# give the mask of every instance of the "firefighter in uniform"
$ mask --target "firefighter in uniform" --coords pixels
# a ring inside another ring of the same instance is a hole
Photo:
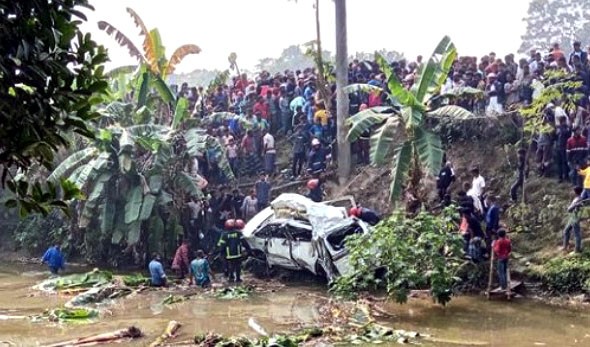
[[[229,282],[234,282],[238,283],[241,282],[241,264],[244,256],[243,249],[249,250],[248,244],[243,240],[242,230],[245,225],[244,221],[240,219],[236,220],[231,219],[226,221],[225,225],[226,231],[219,240],[218,246],[221,250],[226,262],[229,274]]]

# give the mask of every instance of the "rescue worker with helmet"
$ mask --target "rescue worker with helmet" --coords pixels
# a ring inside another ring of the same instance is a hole
[[[327,166],[326,163],[327,159],[332,155],[323,148],[319,139],[314,138],[311,143],[311,149],[308,156],[308,167],[307,171],[311,174],[316,176],[325,171]]]
[[[349,211],[349,216],[353,216],[358,218],[369,225],[374,226],[379,223],[381,219],[377,213],[377,212],[371,209],[363,207],[359,205],[352,207]]]
[[[243,240],[242,230],[246,223],[240,219],[235,220],[233,219],[228,219],[225,223],[225,231],[222,235],[217,245],[220,249],[225,259],[228,272],[228,278],[229,282],[234,282],[238,283],[241,282],[241,265],[244,255],[242,249],[245,248],[247,253],[249,250],[249,245]]]

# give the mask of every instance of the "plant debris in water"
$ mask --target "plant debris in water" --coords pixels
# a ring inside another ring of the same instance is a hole
[[[208,332],[210,333],[195,336],[194,341],[195,344],[200,347],[296,347],[302,344],[313,340],[322,337],[324,333],[322,329],[316,328],[306,329],[290,335],[277,335],[270,337],[264,337],[257,339],[252,339],[245,337],[225,337],[219,334]]]
[[[133,275],[129,275],[122,278],[124,284],[127,286],[131,287],[148,286],[150,285],[150,278],[144,276],[140,274],[135,274]]]
[[[107,284],[111,282],[113,278],[113,274],[107,271],[102,271],[96,268],[93,271],[81,274],[75,274],[49,279],[42,282],[33,288],[36,289],[46,291],[50,291],[54,290],[59,291],[87,288]]]
[[[215,292],[214,296],[219,299],[231,300],[234,299],[245,299],[249,297],[253,291],[251,287],[243,286],[237,286],[233,287],[227,287]]]
[[[172,305],[178,303],[184,302],[184,301],[188,300],[188,297],[180,295],[176,295],[170,294],[163,300],[163,304],[166,305]]]
[[[92,318],[97,318],[99,314],[98,310],[87,308],[78,308],[74,309],[62,308],[55,309],[47,310],[41,315],[30,317],[34,321],[40,321],[47,320],[52,322],[69,323],[85,323],[89,322]]]

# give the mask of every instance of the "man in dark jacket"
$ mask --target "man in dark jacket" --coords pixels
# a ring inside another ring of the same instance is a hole
[[[446,195],[449,187],[455,179],[454,170],[453,172],[452,166],[450,162],[446,162],[446,163],[441,169],[437,178],[437,186],[439,197],[442,201],[444,196]]]
[[[512,185],[510,191],[511,198],[513,202],[516,202],[518,198],[518,190],[521,189],[524,183],[524,179],[526,174],[526,149],[520,148],[517,155],[517,177],[516,181]]]
[[[573,45],[573,50],[570,55],[569,58],[569,65],[572,66],[574,65],[574,56],[578,56],[580,59],[582,66],[586,66],[588,63],[588,57],[587,52],[586,52],[582,49],[581,48],[581,43],[580,41],[576,41]]]
[[[380,216],[374,210],[357,205],[357,207],[352,207],[349,212],[349,216],[354,216],[358,218],[369,225],[374,226],[378,224],[381,220]]]
[[[329,154],[322,146],[318,139],[314,138],[311,143],[312,147],[309,153],[308,160],[308,172],[314,175],[317,175],[325,171],[326,167],[326,161],[329,156]]]
[[[568,164],[567,159],[567,142],[571,135],[571,130],[566,121],[566,117],[561,116],[558,120],[558,125],[556,129],[556,160],[558,172],[559,182],[567,179],[569,172]]]
[[[293,151],[292,176],[297,177],[301,175],[303,166],[306,159],[306,154],[305,156],[306,149],[306,145],[309,140],[306,129],[303,125],[298,125],[292,137]]]

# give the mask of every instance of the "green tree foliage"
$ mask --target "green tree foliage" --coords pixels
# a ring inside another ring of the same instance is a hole
[[[462,263],[462,239],[456,231],[454,220],[456,213],[452,208],[437,216],[423,211],[411,219],[398,209],[391,216],[375,227],[372,233],[350,238],[347,242],[347,247],[350,251],[350,264],[353,270],[350,275],[338,278],[333,289],[338,294],[348,295],[366,290],[385,288],[389,296],[400,303],[406,302],[411,289],[429,288],[434,301],[444,305],[451,300],[453,288],[459,280],[456,275]]]
[[[222,147],[216,138],[207,135],[205,131],[197,128],[179,132],[172,127],[152,124],[133,125],[138,112],[130,105],[116,103],[108,106],[102,111],[105,115],[101,121],[104,126],[97,130],[96,141],[85,148],[72,154],[59,165],[48,178],[49,182],[66,179],[85,192],[88,198],[79,207],[79,227],[84,229],[86,253],[91,256],[102,253],[92,248],[97,244],[104,245],[105,241],[114,245],[132,246],[139,242],[144,232],[152,250],[159,250],[165,239],[174,242],[179,229],[168,230],[166,226],[178,226],[178,219],[190,198],[200,199],[204,197],[202,190],[208,183],[196,173],[195,156],[213,155],[221,170],[229,180],[234,178]]]
[[[561,106],[570,114],[575,114],[578,102],[584,95],[579,91],[583,83],[576,78],[575,74],[569,73],[562,70],[549,70],[545,72],[544,81],[540,82],[542,90],[538,97],[534,99],[530,105],[523,105],[519,110],[525,121],[524,130],[526,135],[530,136],[545,131],[551,131],[552,127],[544,122],[544,110],[549,103],[560,102]]]
[[[80,8],[90,8],[87,0],[58,0],[54,1],[2,1],[0,7],[0,45],[2,52],[0,56],[0,74],[2,81],[0,88],[0,164],[3,168],[2,181],[3,185],[9,178],[14,178],[15,167],[24,172],[37,163],[48,168],[52,166],[57,149],[71,145],[65,134],[73,132],[92,137],[92,133],[88,128],[88,122],[99,115],[92,110],[92,105],[100,101],[100,96],[108,86],[104,79],[102,64],[108,60],[104,48],[96,44],[88,34],[83,35],[78,26],[86,19]],[[60,181],[53,185],[33,183],[26,179],[14,179],[7,185],[14,195],[7,203],[10,207],[18,207],[22,214],[31,211],[46,213],[53,207],[64,208],[68,207],[59,199],[71,199],[77,192],[66,185],[59,189]]]
[[[398,61],[406,58],[405,57],[404,54],[397,51],[389,51],[386,49],[380,49],[377,53],[382,56],[388,61]],[[375,59],[375,52],[371,53],[365,52],[357,52],[349,58],[351,59],[356,59],[360,61],[374,61]]]
[[[406,185],[409,193],[417,199],[419,185],[425,169],[428,174],[436,175],[442,164],[443,151],[441,137],[427,129],[428,118],[448,117],[454,119],[466,119],[474,117],[470,112],[458,106],[450,105],[432,109],[431,99],[439,93],[442,86],[446,81],[453,62],[457,56],[456,50],[449,37],[444,37],[436,48],[432,56],[422,69],[414,86],[409,91],[404,87],[386,60],[380,55],[376,53],[376,60],[387,79],[387,97],[393,107],[376,107],[365,110],[349,118],[347,122],[349,126],[348,140],[354,142],[366,131],[377,128],[371,137],[371,147],[370,158],[373,165],[384,165],[393,156],[391,176],[390,197],[393,203],[401,196]],[[371,92],[386,92],[378,87],[366,85],[351,85],[346,88],[350,93],[360,89]]]
[[[202,86],[206,87],[218,76],[226,71],[199,69],[186,73],[173,74],[169,76],[170,83],[179,84],[186,82],[190,86]]]
[[[294,71],[306,68],[310,68],[315,66],[314,56],[306,55],[307,49],[306,45],[292,45],[283,50],[283,51],[278,58],[267,58],[261,59],[255,69],[262,71],[263,70],[273,73],[282,72],[286,70]],[[322,57],[324,61],[331,61],[334,59],[329,51],[323,51]]]
[[[581,254],[564,258],[559,258],[551,259],[544,267],[540,274],[541,281],[545,288],[552,293],[557,295],[569,293],[577,293],[590,290],[590,255],[587,251]]]
[[[586,0],[531,0],[527,16],[524,20],[527,24],[526,32],[522,37],[522,43],[520,48],[520,52],[525,53],[534,48],[548,50],[553,43],[559,43],[562,49],[570,49],[574,40],[579,40],[586,43],[590,43],[590,2]]]

